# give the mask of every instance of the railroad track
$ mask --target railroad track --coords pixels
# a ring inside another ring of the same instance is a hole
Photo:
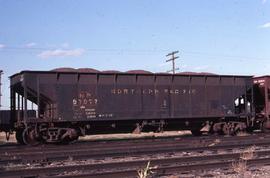
[[[257,160],[261,160],[263,165],[265,158],[269,163],[268,155],[270,155],[270,136],[258,134],[249,136],[237,137],[194,137],[185,138],[137,140],[133,141],[99,142],[95,145],[90,142],[79,143],[66,146],[59,145],[55,146],[27,147],[23,147],[19,150],[13,147],[10,151],[2,152],[3,148],[0,148],[0,177],[25,177],[29,176],[38,177],[50,177],[54,176],[59,177],[94,177],[119,176],[121,177],[134,176],[140,168],[150,161],[156,174],[173,172],[172,169],[179,172],[199,169],[208,169],[207,166],[214,164],[213,169],[217,166],[226,167],[226,165],[219,166],[224,162],[231,165],[232,162],[239,158],[239,153],[229,153],[234,149],[239,149],[248,147],[254,145],[259,146],[263,151],[256,150],[256,154],[260,157],[248,161],[248,164],[255,164]],[[183,156],[183,153],[188,153],[192,155],[205,152],[207,149],[208,155],[196,156]],[[224,154],[216,154],[221,150],[226,150],[228,153]],[[26,164],[30,165],[25,167],[16,166],[22,164]],[[15,165],[16,169],[12,169],[12,166],[6,165]],[[65,165],[66,162],[71,163],[71,165]],[[124,159],[130,159],[128,162]],[[200,161],[204,161],[202,164]]]
[[[104,163],[93,163],[89,164],[85,163],[77,163],[73,165],[68,164],[63,166],[56,165],[48,167],[39,167],[26,169],[6,170],[0,172],[0,176],[7,177],[16,177],[24,175],[28,177],[90,177],[136,177],[137,171],[145,165],[150,161],[151,165],[151,170],[155,176],[160,176],[166,174],[170,174],[179,172],[196,170],[220,168],[229,168],[233,162],[237,161],[240,157],[241,153],[226,153],[224,154],[218,154],[199,156],[176,157],[154,158],[125,161],[121,160]],[[246,161],[248,165],[264,165],[269,164],[270,160],[270,150],[265,151],[254,151],[253,155],[256,155],[256,158],[252,158]]]
[[[121,147],[124,148],[128,148],[134,146],[142,145],[146,146],[149,145],[154,146],[152,145],[169,144],[176,144],[184,146],[187,146],[187,142],[190,145],[195,145],[205,146],[213,143],[213,140],[219,140],[223,143],[242,142],[246,140],[254,140],[254,141],[263,139],[267,140],[268,138],[270,141],[270,135],[261,134],[257,134],[253,135],[250,135],[238,137],[233,137],[213,136],[191,137],[177,137],[169,138],[163,139],[165,138],[140,139],[116,141],[100,141],[78,142],[74,144],[66,145],[41,145],[36,147],[17,145],[0,145],[0,157],[4,154],[24,154],[36,152],[45,152],[56,151],[54,152],[65,150],[72,150],[80,148],[81,149],[104,149],[104,145],[108,146],[108,144],[110,148],[117,148]]]
[[[200,139],[194,140],[190,140],[186,139],[182,140],[162,140],[153,140],[146,142],[144,140],[133,142],[119,142],[111,144],[111,141],[108,147],[108,142],[100,143],[98,145],[84,144],[72,145],[72,147],[67,146],[63,147],[64,146],[46,147],[26,147],[26,149],[12,150],[8,150],[0,152],[0,166],[5,165],[9,163],[16,164],[25,163],[44,162],[61,161],[69,159],[72,157],[73,160],[79,160],[91,158],[100,159],[107,157],[132,156],[147,154],[152,154],[153,150],[157,153],[182,152],[184,151],[189,152],[195,151],[199,152],[204,150],[213,151],[220,149],[228,149],[244,147],[251,146],[255,144],[258,146],[270,146],[270,136],[253,135],[255,136],[235,137],[233,141],[230,137],[215,137],[215,139],[200,137]],[[191,144],[187,144],[188,141]]]
[[[41,145],[33,147],[34,146],[28,146],[20,145],[12,143],[13,144],[0,145],[0,153],[8,150],[10,152],[24,152],[30,149],[31,147],[31,152],[33,151],[44,150],[49,150],[51,151],[56,150],[60,148],[73,149],[77,147],[97,148],[101,148],[104,147],[104,144],[110,144],[110,147],[116,147],[128,145],[143,144],[156,144],[163,143],[167,142],[167,143],[171,142],[176,143],[174,142],[179,141],[186,145],[186,141],[187,141],[192,144],[195,143],[199,143],[201,144],[208,141],[210,142],[214,140],[215,139],[222,139],[222,141],[232,141],[231,137],[222,136],[218,135],[216,136],[212,135],[208,136],[195,137],[191,135],[186,135],[182,136],[177,136],[159,137],[155,137],[139,138],[133,139],[129,138],[123,139],[105,140],[89,141],[79,141],[68,145],[68,147],[65,145],[57,145],[49,144]],[[240,141],[244,139],[258,139],[263,138],[267,139],[268,137],[270,140],[270,134],[257,133],[255,134],[237,137],[233,137],[233,141],[234,140],[237,142],[239,139]]]

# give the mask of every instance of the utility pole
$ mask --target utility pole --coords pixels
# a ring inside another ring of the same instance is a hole
[[[166,71],[169,72],[173,72],[174,75],[175,73],[175,71],[180,69],[179,68],[175,68],[175,59],[179,58],[180,57],[174,55],[180,51],[174,51],[170,53],[165,56],[167,57],[171,56],[171,58],[165,61],[167,62],[172,61],[172,70]]]

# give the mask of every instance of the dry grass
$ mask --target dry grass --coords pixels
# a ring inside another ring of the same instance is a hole
[[[247,177],[250,177],[250,172],[248,170],[247,161],[255,158],[256,156],[255,152],[254,154],[256,148],[255,146],[251,146],[246,149],[241,153],[240,152],[240,156],[239,160],[236,161],[232,163],[232,170],[239,175],[237,176],[243,178]]]
[[[255,146],[250,146],[252,147],[249,147],[243,151],[240,155],[240,159],[244,160],[248,160],[252,159],[256,157],[256,154],[254,153],[256,148]]]
[[[138,172],[138,176],[136,177],[141,178],[147,178],[152,174],[154,173],[150,170],[154,168],[150,167],[150,161],[149,161],[146,166],[146,167],[141,169],[136,172]]]
[[[232,167],[233,171],[237,173],[239,176],[240,177],[245,177],[245,173],[247,172],[247,162],[246,160],[242,160],[240,159],[232,163]]]
[[[214,142],[208,145],[209,147],[214,146],[222,142],[221,141],[220,139],[215,139]]]

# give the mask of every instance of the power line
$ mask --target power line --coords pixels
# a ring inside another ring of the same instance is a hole
[[[167,52],[170,50],[162,49],[124,49],[96,48],[80,48],[86,51],[94,52],[113,53],[129,54],[133,55],[140,54],[145,54],[158,53]],[[209,53],[197,51],[189,51],[183,50],[182,53],[184,54],[188,54],[202,56],[211,57],[230,58],[240,60],[238,59],[247,60],[270,60],[270,58],[264,58],[247,56],[222,54],[218,53]],[[16,50],[25,52],[32,51],[39,51],[41,52],[45,50],[68,50],[79,49],[77,48],[65,48],[61,47],[57,48],[53,48],[47,47],[49,48],[43,47],[21,47],[11,46],[7,46],[0,49],[0,52],[8,50]]]
[[[253,60],[270,60],[270,58],[266,59],[268,58],[249,57],[251,56],[239,56],[223,54],[215,53],[212,54],[203,52],[193,51],[183,51],[184,54],[190,54],[202,56],[211,57],[216,57],[231,58],[238,59]]]
[[[105,52],[167,52],[170,50],[153,49],[123,49],[105,48],[69,48],[57,47],[53,48],[37,47],[15,47],[10,46],[8,47],[1,48],[1,51],[6,50],[25,50],[29,51],[33,50],[34,51],[51,50],[66,50],[79,49],[83,49],[87,51]]]

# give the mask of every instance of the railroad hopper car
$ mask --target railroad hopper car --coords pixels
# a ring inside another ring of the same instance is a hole
[[[6,132],[7,138],[8,139],[11,132],[14,128],[14,123],[12,122],[11,124],[11,114],[10,110],[3,110],[2,108],[1,95],[2,97],[1,88],[2,84],[1,81],[1,77],[3,73],[2,69],[1,71],[0,69],[0,132],[2,131]],[[36,113],[36,111],[34,110],[27,110],[27,115],[31,117],[35,117]],[[20,111],[22,116],[23,111]],[[20,110],[15,111],[17,112]]]
[[[123,73],[110,71],[106,72],[73,71],[23,71],[10,77],[11,84],[10,88],[11,96],[11,122],[16,132],[16,137],[19,143],[34,144],[41,141],[50,142],[68,142],[76,139],[82,135],[101,133],[153,131],[174,130],[191,130],[194,135],[198,135],[203,132],[233,134],[241,130],[255,127],[254,121],[253,94],[253,81],[251,76],[206,75],[178,74],[161,74],[130,72]],[[27,112],[33,105],[36,110],[36,117],[30,116]]]

